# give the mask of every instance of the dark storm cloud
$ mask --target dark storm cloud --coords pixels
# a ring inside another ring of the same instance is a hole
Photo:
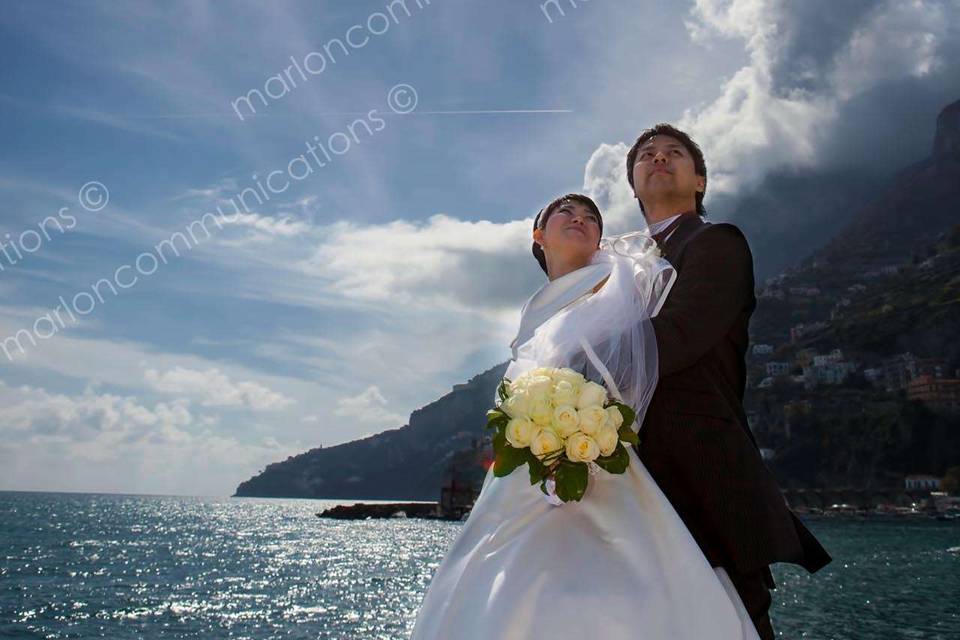
[[[775,48],[770,66],[774,92],[782,96],[796,90],[817,91],[822,89],[835,58],[847,47],[854,33],[871,13],[877,11],[879,3],[874,0],[807,0],[800,2],[785,2],[780,8],[776,24]]]

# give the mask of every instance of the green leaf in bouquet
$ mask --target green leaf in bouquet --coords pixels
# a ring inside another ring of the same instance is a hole
[[[635,445],[639,445],[639,438],[637,433],[627,424],[625,423],[621,425],[618,431],[618,436],[620,441]]]
[[[495,456],[494,469],[494,476],[499,477],[506,476],[513,472],[516,468],[527,462],[526,448],[514,448],[508,443],[502,430],[498,430],[497,434],[493,438],[494,452]]]
[[[509,442],[507,441],[504,429],[498,429],[496,433],[492,436],[492,441],[494,456],[498,457],[502,455],[502,451],[505,447],[509,446]]]
[[[510,419],[508,415],[500,409],[491,409],[486,412],[487,420],[486,428],[494,429],[505,428]]]
[[[503,378],[498,386],[497,392],[500,402],[505,401],[508,396],[508,386],[511,382],[508,378]]]
[[[622,443],[618,442],[617,447],[609,456],[601,456],[595,459],[595,463],[600,467],[610,473],[616,474],[620,474],[624,473],[628,466],[630,461],[628,452]]]
[[[636,418],[636,413],[633,408],[623,403],[617,402],[612,403],[620,412],[623,418],[623,425],[628,426],[632,425]]]
[[[527,462],[529,466],[530,479],[531,485],[544,481],[549,472],[548,467],[528,449],[524,449],[527,453]],[[545,491],[545,487],[541,488]]]
[[[565,502],[581,500],[587,487],[588,481],[588,468],[585,462],[574,462],[565,459],[560,462],[555,473],[555,480],[556,484],[555,491],[557,496]]]

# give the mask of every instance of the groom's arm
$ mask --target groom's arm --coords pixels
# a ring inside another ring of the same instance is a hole
[[[691,366],[723,339],[741,313],[754,304],[754,283],[752,255],[745,237],[737,227],[729,224],[712,224],[693,237],[685,247],[677,278],[659,314],[652,319],[658,344],[660,377],[668,375]]]

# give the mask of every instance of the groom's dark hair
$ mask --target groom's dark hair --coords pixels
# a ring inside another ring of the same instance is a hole
[[[583,194],[571,193],[560,197],[552,201],[537,214],[534,221],[533,229],[541,228],[545,228],[549,216],[563,204],[570,202],[575,202],[584,206],[596,215],[598,219],[600,235],[602,236],[603,230],[603,219],[597,204],[589,197]],[[532,252],[544,272],[548,273],[545,255],[542,249],[538,243],[534,241],[532,245]]]
[[[636,195],[633,176],[633,169],[638,152],[641,146],[656,135],[665,135],[673,138],[680,142],[692,156],[696,174],[703,177],[705,182],[705,191],[696,193],[696,208],[698,214],[705,216],[706,212],[703,203],[706,187],[707,169],[702,151],[696,142],[686,133],[667,123],[660,123],[643,131],[627,154],[626,163],[627,178],[632,190]],[[645,210],[642,201],[637,197],[641,210],[645,215]]]

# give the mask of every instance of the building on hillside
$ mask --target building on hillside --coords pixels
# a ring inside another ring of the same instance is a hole
[[[774,361],[766,363],[766,372],[769,377],[786,376],[790,371],[790,364],[786,362]]]
[[[941,358],[918,358],[910,352],[905,352],[884,360],[882,364],[883,376],[886,388],[891,391],[902,389],[906,389],[910,382],[921,377],[930,377],[936,379],[946,378],[949,374],[949,369],[945,360]]]
[[[946,378],[937,378],[930,375],[921,375],[907,383],[907,394],[909,399],[919,401],[933,410],[948,413],[960,413],[960,379]]]
[[[812,410],[812,403],[806,399],[800,400],[792,400],[783,405],[783,412],[785,417],[791,417],[809,414]]]
[[[819,364],[815,364],[804,368],[805,383],[807,387],[813,387],[820,384],[831,385],[838,385],[844,383],[849,375],[856,370],[856,365],[851,362],[827,360]]]
[[[914,368],[915,358],[912,353],[906,352],[886,359],[882,362],[883,378],[887,390],[891,391],[904,389],[913,377],[912,372]]]
[[[940,479],[930,475],[910,475],[905,478],[905,490],[939,490],[940,486]]]
[[[866,380],[875,387],[880,387],[884,386],[884,373],[882,368],[873,367],[875,368],[868,368],[864,369],[863,373]]]
[[[785,296],[784,292],[780,289],[774,288],[766,288],[760,292],[759,299],[770,299],[783,300]]]
[[[813,363],[813,359],[817,354],[817,350],[810,348],[805,348],[796,352],[795,363],[801,368],[806,367]]]
[[[801,364],[803,370],[805,386],[810,389],[820,384],[833,385],[842,384],[857,367],[853,362],[845,361],[841,350],[836,348],[826,354],[818,354],[812,350],[806,349],[798,355],[798,360]]]
[[[827,354],[820,354],[814,355],[813,364],[816,366],[832,363],[840,363],[843,359],[842,350],[836,348]]]

